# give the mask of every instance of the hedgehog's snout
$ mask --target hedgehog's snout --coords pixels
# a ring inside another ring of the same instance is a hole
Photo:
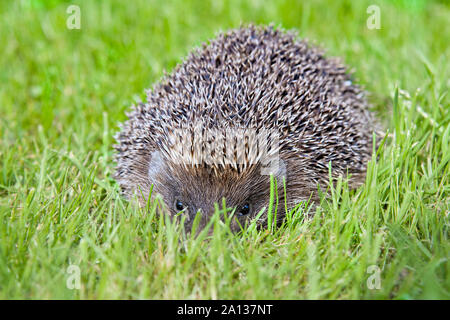
[[[250,202],[246,202],[239,205],[230,207],[227,205],[226,209],[221,208],[222,201],[208,201],[204,200],[202,203],[194,204],[190,202],[189,206],[183,209],[185,220],[184,227],[187,232],[191,232],[195,219],[197,225],[196,230],[199,231],[204,229],[208,224],[216,212],[216,206],[220,207],[219,218],[220,219],[225,222],[225,215],[224,211],[226,211],[228,216],[232,215],[232,219],[230,227],[234,230],[239,230],[239,225],[238,221],[242,223],[248,218],[252,216],[253,206]],[[177,210],[181,208],[179,206],[174,209]]]
[[[207,225],[210,220],[210,219],[214,213],[214,210],[208,210],[200,207],[198,208],[193,208],[186,213],[186,218],[184,227],[187,232],[191,232],[194,224],[195,219],[199,219],[198,225],[197,229],[196,227],[197,232],[203,230]]]

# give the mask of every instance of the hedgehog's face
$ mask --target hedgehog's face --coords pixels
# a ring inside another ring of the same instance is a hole
[[[234,208],[235,212],[231,224],[232,230],[238,230],[259,213],[263,208],[268,206],[270,198],[270,176],[261,174],[260,165],[253,165],[240,172],[230,168],[215,172],[213,168],[205,165],[197,167],[188,167],[172,164],[161,157],[160,153],[154,151],[149,169],[149,183],[153,183],[155,193],[161,195],[166,206],[172,215],[182,212],[186,217],[185,228],[190,232],[195,217],[197,213],[201,215],[199,229],[204,228],[215,211],[215,204],[221,209],[224,198],[227,208]],[[280,169],[276,177],[279,182],[278,194],[283,195],[282,177],[285,173],[284,169]],[[277,214],[282,218],[282,211]],[[265,220],[264,213],[260,220]],[[281,210],[283,206],[278,209]]]

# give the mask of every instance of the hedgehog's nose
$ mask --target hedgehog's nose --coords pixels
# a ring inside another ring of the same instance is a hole
[[[205,214],[205,210],[201,208],[197,208],[199,209],[192,210],[187,229],[190,232],[193,225],[195,218],[199,219],[198,224],[196,230],[197,233],[204,229],[206,226],[209,220],[207,215]]]

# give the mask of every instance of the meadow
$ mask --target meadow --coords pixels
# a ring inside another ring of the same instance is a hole
[[[97,1],[19,0],[0,3],[0,299],[450,299],[449,195],[450,191],[450,63],[450,4],[445,1],[408,0],[328,1],[193,1],[127,1],[113,0]],[[186,234],[180,224],[157,214],[158,202],[151,203],[145,208],[123,198],[112,176],[114,169],[113,137],[132,104],[145,99],[145,90],[177,65],[190,51],[220,32],[249,22],[274,25],[298,31],[299,36],[325,48],[328,56],[339,56],[354,72],[354,77],[369,93],[368,98],[387,135],[369,163],[365,185],[352,191],[342,179],[322,197],[314,218],[305,220],[303,209],[295,209],[282,227],[261,230],[251,227],[236,235],[218,219],[219,211],[211,222],[214,233]],[[80,7],[80,29],[68,28],[69,5]],[[379,28],[369,28],[367,21],[372,15],[366,11],[371,4],[379,7]]]

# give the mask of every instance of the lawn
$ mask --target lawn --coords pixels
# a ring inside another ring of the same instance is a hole
[[[94,1],[19,0],[0,2],[0,296],[5,299],[411,299],[450,299],[449,195],[450,191],[450,63],[450,4],[445,1],[408,0],[330,1],[151,1]],[[369,93],[369,99],[387,135],[370,162],[365,185],[352,191],[342,180],[324,196],[313,219],[304,219],[303,210],[296,210],[283,226],[266,230],[248,229],[240,234],[230,233],[226,225],[214,218],[214,234],[186,235],[180,225],[156,214],[159,203],[150,203],[143,210],[133,201],[124,200],[112,175],[114,168],[113,137],[131,104],[145,98],[145,90],[182,60],[187,53],[220,31],[239,26],[241,22],[270,23],[298,31],[299,35],[327,49],[327,55],[341,57]],[[80,29],[69,29],[67,9],[72,3],[80,7]],[[375,4],[380,11],[380,29],[368,29],[367,21],[371,15],[366,9]]]

